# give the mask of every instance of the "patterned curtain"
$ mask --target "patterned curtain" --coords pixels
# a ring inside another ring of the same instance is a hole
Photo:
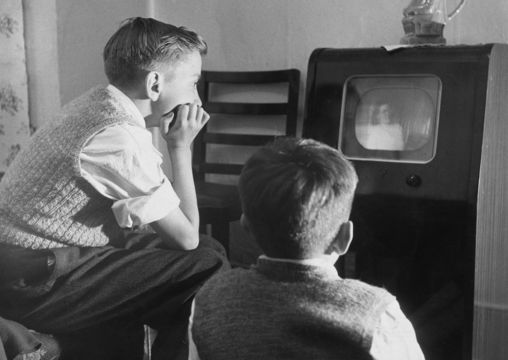
[[[21,148],[28,142],[30,134],[30,125],[28,111],[27,77],[25,57],[25,48],[23,32],[23,17],[22,2],[18,0],[0,0],[0,7],[0,172],[4,172]]]

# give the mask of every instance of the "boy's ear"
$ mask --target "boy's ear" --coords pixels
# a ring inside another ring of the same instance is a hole
[[[158,100],[159,97],[161,92],[162,82],[162,78],[160,73],[155,71],[150,71],[145,77],[145,90],[149,99],[154,102]]]
[[[333,246],[333,250],[339,255],[344,255],[348,250],[353,238],[353,224],[350,220],[342,224],[340,228],[336,238]]]

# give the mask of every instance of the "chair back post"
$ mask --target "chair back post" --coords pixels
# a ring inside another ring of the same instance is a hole
[[[198,181],[204,181],[205,177],[205,172],[203,168],[202,164],[206,159],[206,145],[204,141],[204,134],[207,130],[207,123],[205,125],[195,138],[193,145],[193,150],[192,159],[193,167],[194,179]],[[206,78],[207,72],[203,70],[201,78],[198,84],[198,93],[204,108],[206,109],[206,104],[208,103],[209,95],[209,84]]]
[[[298,105],[300,82],[300,71],[297,69],[287,69],[288,75],[288,87],[289,85],[288,94],[287,108],[286,131],[286,136],[296,136],[297,124]]]

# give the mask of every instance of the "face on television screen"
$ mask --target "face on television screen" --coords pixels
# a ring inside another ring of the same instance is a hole
[[[423,163],[431,161],[435,154],[436,148],[440,98],[441,92],[441,81],[437,77],[430,75],[395,75],[391,76],[355,76],[348,79],[344,85],[341,120],[341,127],[339,137],[339,146],[346,157],[357,160],[392,161]]]

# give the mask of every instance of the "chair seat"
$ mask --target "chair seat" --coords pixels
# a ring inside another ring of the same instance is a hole
[[[237,186],[233,185],[229,185],[207,182],[196,182],[197,200],[200,211],[200,216],[204,222],[205,221],[204,217],[212,220],[217,217],[222,216],[226,216],[229,221],[239,220],[242,213],[240,201]]]
[[[211,235],[219,241],[224,247],[229,256],[229,223],[240,219],[242,213],[238,190],[235,185],[227,185],[223,184],[197,181],[196,184],[197,199],[200,218],[200,231],[206,232],[206,224],[210,224],[212,232]]]

